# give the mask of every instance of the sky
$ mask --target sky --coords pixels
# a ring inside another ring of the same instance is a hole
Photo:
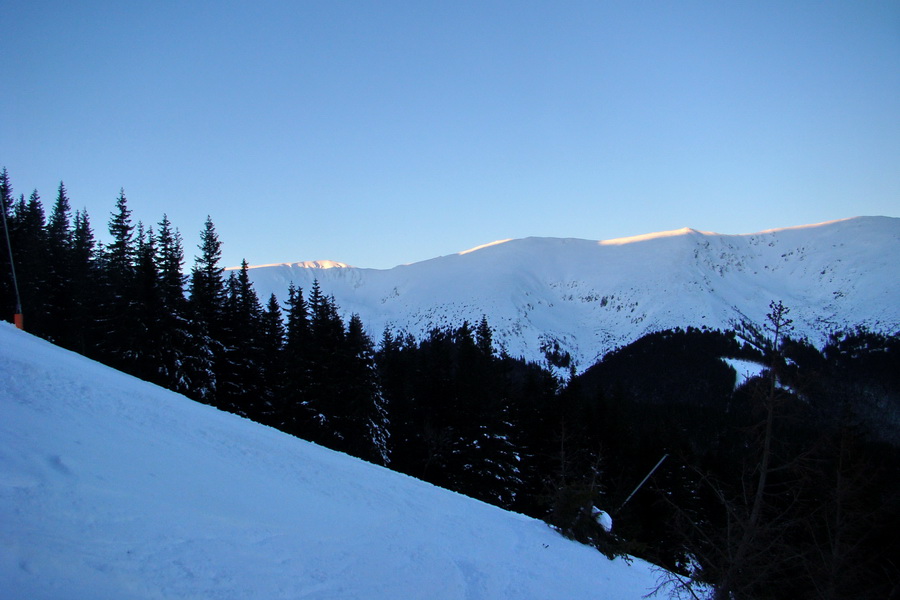
[[[3,0],[0,167],[7,167],[16,196],[38,190],[48,211],[63,180],[74,208],[87,210],[99,240],[108,240],[107,224],[121,188],[136,219],[153,226],[165,213],[184,236],[189,269],[208,214],[223,243],[224,266],[332,259],[359,267],[386,268],[449,254],[500,239],[538,236],[607,239],[687,227],[732,235],[864,215],[900,215],[900,1],[568,2],[510,2],[175,1],[131,2]]]

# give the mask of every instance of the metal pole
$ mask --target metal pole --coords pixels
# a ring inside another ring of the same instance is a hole
[[[616,509],[615,513],[617,514],[631,498],[646,482],[670,454],[666,453],[662,457],[658,462],[644,478],[636,487],[620,506]]]
[[[6,204],[0,196],[0,214],[2,214],[2,219],[9,257],[13,285],[15,294],[16,304],[15,314],[14,318],[15,324],[19,329],[24,329],[22,307],[17,280],[11,243],[6,215]]]

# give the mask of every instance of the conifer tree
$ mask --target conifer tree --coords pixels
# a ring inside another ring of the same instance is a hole
[[[124,191],[121,190],[116,202],[116,210],[111,216],[108,227],[112,242],[105,247],[103,258],[104,287],[103,302],[101,306],[102,318],[101,354],[106,362],[129,373],[134,372],[138,341],[135,329],[138,307],[138,300],[136,294],[136,247],[134,237],[135,227],[131,220],[131,211],[128,207]]]
[[[178,230],[174,228],[168,217],[164,214],[158,225],[158,230],[156,238],[156,253],[155,257],[156,269],[159,274],[160,293],[166,312],[177,313],[183,315],[186,309],[186,301],[184,289],[187,279],[183,272],[184,262],[184,255],[182,237]]]
[[[259,407],[259,421],[277,427],[279,400],[285,392],[285,350],[286,332],[282,316],[282,311],[275,294],[271,294],[265,308],[262,312],[259,324],[259,342],[261,357],[261,362],[259,366],[262,382],[262,389]]]
[[[206,325],[211,335],[218,334],[223,324],[225,296],[224,268],[220,266],[221,254],[221,244],[211,218],[207,217],[201,236],[201,241],[199,247],[201,254],[197,257],[191,274],[190,289],[190,302],[194,319]]]
[[[334,299],[323,294],[318,281],[314,281],[309,299],[310,329],[310,349],[306,354],[308,369],[308,378],[303,400],[310,421],[307,425],[309,439],[335,449],[346,439],[337,422],[340,412],[340,385],[344,346],[344,326],[338,314]]]
[[[97,331],[98,306],[100,302],[97,283],[100,279],[97,246],[87,211],[76,211],[74,220],[73,243],[71,253],[71,286],[72,320],[74,324],[72,331],[71,348],[80,353],[93,358],[97,358],[96,345],[98,336]]]
[[[250,418],[258,420],[263,409],[260,405],[263,396],[261,370],[262,355],[259,339],[258,329],[262,311],[257,295],[249,280],[248,265],[245,259],[239,272],[231,271],[227,284],[227,293],[225,307],[225,319],[222,331],[223,353],[221,368],[217,373],[219,384],[218,392],[219,398],[218,404],[223,408]]]
[[[47,339],[66,348],[72,348],[75,324],[73,318],[74,308],[72,304],[73,294],[72,265],[73,231],[71,221],[70,203],[64,184],[60,181],[57,199],[53,206],[47,225],[47,242],[48,264],[46,297]]]
[[[292,434],[302,437],[311,435],[310,424],[312,420],[308,409],[307,394],[310,378],[310,357],[312,350],[312,341],[309,318],[309,308],[302,291],[291,283],[289,287],[286,307],[287,319],[283,361],[282,391],[273,410],[273,426]]]
[[[483,316],[475,332],[476,345],[483,355],[488,356],[492,356],[494,351],[493,346],[493,331],[489,324],[486,316]]]
[[[196,259],[191,274],[189,308],[192,325],[192,335],[196,341],[195,349],[199,358],[197,363],[193,365],[191,376],[193,383],[193,397],[207,403],[216,404],[217,372],[223,368],[224,353],[222,344],[225,303],[224,270],[219,264],[221,257],[221,243],[216,232],[212,219],[208,215],[201,233],[200,254]]]
[[[184,290],[187,277],[183,274],[184,254],[181,235],[164,214],[158,226],[155,261],[158,278],[160,310],[159,316],[162,335],[159,373],[162,385],[181,393],[189,393],[193,387],[191,376],[192,370],[204,370],[200,368],[192,369],[190,365],[199,359],[200,350],[194,347],[187,311],[187,302]]]
[[[134,233],[135,227],[131,219],[131,211],[128,206],[123,188],[116,201],[116,211],[112,214],[108,225],[108,229],[113,241],[105,247],[105,268],[113,288],[113,292],[118,295],[123,295],[133,282],[135,267],[135,254]]]
[[[45,302],[47,287],[47,274],[48,264],[45,213],[38,191],[34,189],[27,202],[21,195],[16,207],[14,223],[11,233],[13,246],[16,250],[15,257],[17,275],[27,330],[35,335],[44,336],[47,330]]]
[[[145,230],[143,224],[139,222],[137,228],[135,253],[136,257],[134,287],[134,293],[136,301],[134,326],[135,340],[130,361],[134,363],[133,373],[144,379],[165,386],[163,359],[165,334],[162,328],[165,324],[158,272],[156,266],[156,241],[152,228]]]
[[[387,465],[389,461],[389,423],[387,406],[378,381],[375,365],[373,344],[365,331],[359,315],[353,314],[347,326],[344,374],[340,406],[338,406],[338,419],[341,436],[345,442],[344,449],[350,454],[378,464]]]

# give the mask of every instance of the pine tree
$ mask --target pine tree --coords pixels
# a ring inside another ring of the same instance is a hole
[[[225,297],[224,268],[220,266],[221,254],[221,244],[211,218],[207,217],[201,236],[201,241],[199,247],[201,254],[197,257],[191,274],[190,289],[190,303],[194,320],[204,323],[212,336],[218,334],[223,326]]]
[[[231,271],[227,284],[223,333],[223,356],[217,376],[219,382],[218,395],[218,406],[258,421],[263,410],[261,405],[263,390],[261,371],[262,353],[259,341],[258,329],[262,311],[257,295],[249,280],[248,266],[245,259],[239,272]]]
[[[156,262],[156,241],[152,228],[145,230],[143,224],[139,222],[137,228],[135,252],[136,257],[134,287],[134,296],[136,301],[134,327],[135,341],[130,361],[134,364],[132,373],[146,380],[161,385],[166,383],[162,375],[165,369],[163,362],[165,350],[163,346],[165,338],[163,327],[165,323],[163,316],[163,308]]]
[[[98,307],[100,300],[96,284],[100,278],[96,243],[87,211],[76,211],[74,220],[73,243],[71,253],[71,294],[73,326],[72,330],[71,348],[79,353],[97,359],[96,345],[98,336],[97,329]]]
[[[219,264],[221,257],[221,243],[216,232],[212,219],[208,216],[201,233],[200,256],[196,257],[194,266],[191,273],[189,307],[192,335],[196,342],[195,350],[198,361],[193,365],[190,377],[193,383],[192,397],[201,401],[212,404],[216,404],[217,382],[217,372],[223,368],[224,350],[222,341],[225,315],[225,290],[223,276],[224,270]]]
[[[116,202],[116,210],[111,216],[107,227],[113,241],[104,248],[102,271],[104,275],[103,288],[103,302],[100,308],[102,322],[101,355],[106,363],[132,374],[136,367],[137,346],[139,342],[135,329],[138,307],[138,300],[136,294],[136,249],[134,237],[134,228],[124,191],[121,190]]]
[[[133,282],[135,267],[135,254],[134,233],[135,227],[131,219],[131,211],[128,206],[123,188],[116,201],[116,211],[112,214],[108,225],[108,229],[113,241],[105,247],[105,268],[114,287],[114,292],[123,293]]]
[[[283,388],[273,409],[272,424],[282,430],[300,437],[307,437],[311,435],[310,425],[312,421],[307,400],[307,391],[309,387],[311,362],[312,344],[309,317],[309,307],[304,297],[302,289],[296,287],[291,283],[288,290],[288,298],[286,306],[287,322],[282,366],[283,370],[282,381]]]
[[[25,326],[28,331],[39,336],[45,335],[47,330],[46,309],[48,257],[47,252],[46,226],[44,209],[38,191],[34,189],[27,202],[22,195],[17,204],[10,235],[13,246],[17,251],[14,257],[22,304],[26,322]]]
[[[271,294],[267,304],[261,315],[259,326],[259,342],[261,357],[261,362],[259,366],[262,382],[262,387],[258,418],[263,423],[278,427],[278,419],[279,399],[286,393],[285,386],[285,352],[286,332],[282,316],[282,311],[275,294]]]
[[[475,332],[475,337],[476,345],[483,355],[488,356],[492,356],[494,351],[493,346],[493,331],[489,324],[486,316],[483,316]]]
[[[344,441],[343,449],[353,455],[378,464],[387,465],[389,461],[389,423],[386,402],[379,385],[375,364],[373,344],[365,331],[360,317],[354,313],[348,323],[346,337],[346,349],[344,373],[340,407],[338,405],[340,436]]]
[[[187,279],[182,271],[184,264],[184,254],[181,235],[172,225],[167,216],[163,215],[158,227],[155,247],[156,253],[154,258],[158,275],[160,309],[159,314],[161,335],[162,333],[159,372],[161,384],[177,392],[189,394],[193,388],[191,364],[199,358],[196,354],[192,337],[184,288]],[[204,370],[200,367],[193,370]]]
[[[182,238],[178,230],[174,228],[165,213],[158,225],[158,231],[156,241],[156,256],[157,270],[160,276],[160,288],[164,306],[171,311],[184,313],[186,302],[184,289],[187,279],[183,273],[184,257]]]
[[[325,296],[321,291],[318,281],[314,281],[309,299],[310,327],[310,349],[307,353],[308,373],[307,386],[304,393],[304,405],[311,421],[307,424],[309,439],[333,449],[341,448],[346,445],[346,435],[339,422],[343,416],[341,405],[341,381],[344,362],[345,336],[344,325],[338,313],[333,297]]]

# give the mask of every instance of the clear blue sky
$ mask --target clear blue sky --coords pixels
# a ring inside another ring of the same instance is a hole
[[[108,239],[106,225],[121,186],[137,219],[155,224],[165,212],[185,236],[189,268],[206,214],[218,226],[227,265],[328,259],[381,269],[451,253],[498,239],[539,236],[603,239],[685,227],[732,234],[862,215],[900,216],[900,1],[528,2],[153,1],[129,2],[3,0],[0,51],[3,61],[0,101],[0,165],[9,169],[16,195],[38,189],[49,209],[62,179],[76,208],[87,208],[99,239]]]

